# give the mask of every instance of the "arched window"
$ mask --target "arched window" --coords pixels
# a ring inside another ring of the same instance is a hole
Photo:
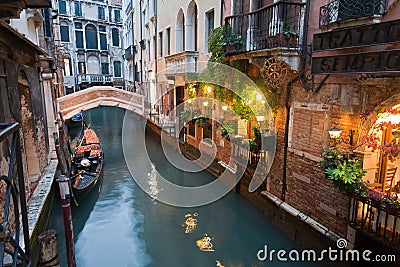
[[[85,27],[85,32],[86,48],[89,49],[98,49],[98,45],[97,32],[96,28],[93,25],[89,24]]]
[[[87,64],[88,74],[100,74],[100,64],[99,59],[95,56],[89,56],[87,59]]]
[[[113,28],[112,31],[112,40],[113,46],[119,46],[119,30],[117,28]]]
[[[176,25],[176,54],[185,50],[185,31],[184,14],[182,9],[180,9],[178,13]]]
[[[197,21],[198,13],[197,6],[195,2],[196,1],[191,1],[188,7],[186,22],[186,49],[189,51],[197,51],[198,49],[198,19]]]

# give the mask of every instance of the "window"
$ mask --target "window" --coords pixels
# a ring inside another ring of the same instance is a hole
[[[69,36],[69,29],[68,25],[64,22],[65,23],[61,23],[60,26],[61,41],[64,42],[68,42],[70,41]]]
[[[83,29],[82,24],[83,23],[76,22],[75,24],[75,28],[78,29]]]
[[[208,43],[209,37],[211,32],[214,28],[214,10],[212,10],[206,13],[205,29],[206,29],[205,35],[205,52],[207,53],[209,52]]]
[[[212,139],[212,123],[208,118],[207,121],[210,125],[205,127],[203,127],[203,139],[210,138],[208,139]]]
[[[114,10],[114,18],[115,22],[120,22],[121,21],[120,10],[116,10],[118,9]]]
[[[159,57],[162,57],[163,55],[163,32],[160,32],[159,35],[159,52],[160,50],[159,54]]]
[[[99,28],[99,32],[106,32],[106,27],[102,25],[100,25]]]
[[[97,31],[95,27],[92,25],[90,24],[85,27],[85,31],[86,47],[88,49],[98,49]]]
[[[167,38],[167,42],[166,46],[167,44],[167,49],[166,54],[169,55],[170,55],[171,49],[171,32],[170,28],[167,28],[166,30]]]
[[[154,59],[158,58],[157,57],[157,53],[156,49],[157,51],[156,40],[156,36],[154,36],[153,39],[153,51]]]
[[[107,50],[107,37],[105,33],[100,33],[100,49],[103,50]]]
[[[76,44],[76,48],[84,48],[83,39],[83,31],[77,31],[79,30],[75,31]]]
[[[82,17],[82,6],[80,2],[75,2],[75,16]]]
[[[78,65],[78,70],[79,74],[85,74],[86,72],[86,67],[84,62],[79,62]]]
[[[113,46],[119,46],[119,30],[117,28],[113,28],[112,31],[112,40]]]
[[[195,131],[196,125],[194,121],[193,120],[189,122],[188,123],[188,135],[195,137]]]
[[[61,14],[67,14],[66,9],[66,1],[62,0],[60,0],[59,3],[59,8],[58,13]]]
[[[101,63],[102,73],[103,74],[109,74],[109,63]]]
[[[104,7],[100,6],[98,8],[98,19],[105,20],[105,11]]]
[[[114,68],[114,76],[117,77],[121,77],[121,62],[119,61],[115,61],[113,62]]]
[[[52,37],[52,25],[50,15],[51,17],[50,10],[52,9],[46,8],[48,9],[43,9],[44,25],[44,32],[46,37]]]
[[[64,58],[64,76],[71,76],[72,74],[72,67],[70,58]]]

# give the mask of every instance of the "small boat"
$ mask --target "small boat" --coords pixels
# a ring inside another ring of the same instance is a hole
[[[75,199],[81,200],[93,189],[100,178],[103,166],[104,156],[99,139],[94,130],[90,129],[90,125],[83,124],[82,132],[80,137],[80,141],[75,150],[71,164],[71,184]]]
[[[67,123],[68,127],[72,128],[73,127],[77,127],[82,125],[84,118],[84,116],[82,112],[75,114],[74,116],[67,120]]]

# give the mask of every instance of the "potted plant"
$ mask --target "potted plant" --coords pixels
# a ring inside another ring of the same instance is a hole
[[[283,31],[284,39],[284,45],[296,46],[297,45],[297,41],[298,33],[290,26],[286,26]]]
[[[320,163],[321,167],[324,169],[326,177],[333,182],[333,186],[341,192],[345,194],[354,194],[362,196],[367,196],[368,188],[368,183],[362,180],[362,178],[366,173],[362,166],[362,162],[356,157],[352,154],[347,151],[340,151],[336,148],[329,148],[324,151],[323,155],[323,159]]]

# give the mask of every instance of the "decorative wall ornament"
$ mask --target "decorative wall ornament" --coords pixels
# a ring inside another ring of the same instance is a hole
[[[283,61],[276,57],[271,57],[265,61],[261,70],[262,77],[266,80],[274,87],[279,87],[283,82],[286,79],[288,71],[288,65]]]

